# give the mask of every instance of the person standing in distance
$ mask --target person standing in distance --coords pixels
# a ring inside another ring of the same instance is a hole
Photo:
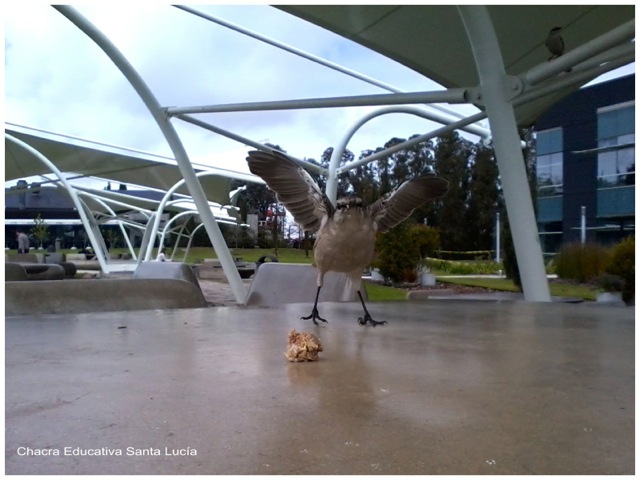
[[[18,253],[29,253],[29,239],[26,233],[24,233],[21,229],[17,229],[16,232],[16,236],[18,243]]]

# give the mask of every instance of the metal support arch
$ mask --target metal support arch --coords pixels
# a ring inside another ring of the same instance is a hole
[[[596,38],[564,54],[552,62],[545,62],[530,70],[524,76],[525,82],[530,85],[534,85],[554,76],[565,70],[619,45],[626,41],[631,42],[635,37],[635,21],[631,20]]]
[[[463,88],[456,88],[442,91],[432,91],[386,94],[377,94],[354,96],[319,98],[239,103],[180,107],[169,107],[164,109],[165,113],[170,116],[193,113],[219,113],[298,109],[369,106],[427,103],[467,103],[466,97],[467,89]]]
[[[185,211],[177,214],[168,221],[166,223],[161,234],[160,235],[159,248],[163,248],[164,244],[165,238],[172,224],[177,220],[185,216],[193,216],[198,212],[190,211]],[[181,227],[185,227],[182,224]]]
[[[203,225],[204,224],[198,224],[191,233],[189,237],[188,242],[183,259],[183,262],[187,257],[190,251],[191,246],[193,241],[193,239],[196,233]]]
[[[141,252],[141,257],[146,261],[150,261],[151,252],[155,238],[159,229],[160,218],[165,207],[170,203],[169,199],[182,185],[186,183],[186,178],[183,178],[174,184],[166,193],[158,205],[151,229],[152,234],[147,237],[149,244],[146,249],[144,257]],[[197,173],[194,172],[195,181],[197,182],[200,188],[198,178],[205,176],[218,175],[217,172],[209,171],[202,171]],[[212,216],[212,218],[216,221],[215,217],[211,211],[211,206],[205,196],[206,204],[208,213]],[[225,248],[229,254],[230,259],[233,260],[227,247],[225,242]],[[221,238],[222,235],[216,223],[216,225]],[[201,218],[206,225],[204,218],[202,215]],[[198,208],[198,212],[201,213],[200,208]],[[217,247],[215,252],[218,252]]]
[[[100,246],[92,228],[91,223],[85,211],[86,207],[77,194],[74,188],[67,181],[60,170],[48,159],[38,151],[26,143],[6,133],[5,138],[26,150],[34,156],[50,169],[60,180],[69,194],[73,203],[77,210],[81,221],[86,231],[101,268],[104,274],[108,276],[108,271],[106,263],[106,255],[101,251]]]
[[[385,156],[391,154],[397,146],[390,148],[378,153],[376,157],[370,156],[360,160],[349,163],[342,169],[340,169],[340,161],[347,147],[348,143],[356,132],[369,121],[379,116],[394,113],[403,113],[412,114],[435,122],[442,123],[447,131],[457,128],[450,125],[457,125],[457,123],[448,125],[449,120],[442,116],[428,111],[421,107],[413,106],[392,106],[379,109],[366,115],[352,126],[343,137],[333,151],[330,160],[327,175],[326,195],[335,206],[337,193],[337,176],[344,171],[350,170],[359,166],[373,161],[381,156]],[[405,148],[419,142],[411,140],[400,144],[403,148]],[[490,133],[480,129],[475,130],[479,136]]]
[[[177,132],[163,111],[162,107],[143,79],[110,40],[77,11],[71,7],[62,5],[54,5],[53,7],[72,22],[93,40],[107,55],[130,83],[145,104],[155,120],[166,139],[174,155],[181,173],[189,191],[200,214],[206,229],[237,302],[242,304],[246,297],[247,290],[236,268],[232,257],[211,211],[205,194],[197,178],[186,151]]]
[[[165,237],[170,233],[172,229],[177,227],[170,228],[173,223],[178,219],[184,217],[182,216],[190,215],[194,216],[198,214],[197,210],[187,210],[179,213],[167,221],[160,236],[160,240],[159,242],[160,248],[163,248],[164,246]],[[238,224],[229,217],[229,220],[223,220],[217,219],[218,222],[236,226]],[[180,226],[181,228],[181,233],[184,229],[184,223]],[[191,236],[186,235],[184,236],[190,237],[194,234],[192,232]],[[201,222],[200,225],[204,225]],[[182,233],[178,234],[182,236]]]
[[[251,146],[259,150],[267,152],[271,152],[273,149],[262,144],[228,131],[205,122],[188,115],[176,115],[175,118],[179,119],[218,134],[237,141],[245,145]],[[325,168],[300,160],[288,154],[289,158],[304,167],[326,176],[327,171]],[[257,177],[256,178],[255,183],[265,184],[266,183]]]
[[[478,113],[466,118],[442,127],[427,133],[406,141],[384,150],[371,155],[359,160],[351,162],[342,169],[337,167],[336,174],[340,174],[344,171],[348,170],[384,157],[415,144],[420,143],[453,130],[458,129],[462,125],[474,123],[487,117],[486,112],[480,112]]]
[[[521,149],[514,109],[509,100],[510,92],[502,56],[492,22],[486,6],[466,5],[457,7],[471,44],[480,80],[480,86],[485,104],[493,137],[493,142],[503,186],[507,211],[513,237],[519,269],[521,273],[524,294],[526,301],[536,301],[547,302],[551,300],[536,221]]]
[[[78,191],[79,196],[86,196],[90,198],[103,206],[111,214],[113,218],[117,221],[126,243],[128,249],[131,254],[133,259],[137,259],[134,249],[130,242],[129,237],[125,229],[122,221],[118,217],[114,210],[103,200],[94,195],[87,192]]]
[[[174,5],[174,7],[182,10],[235,31],[253,38],[257,40],[293,54],[305,59],[352,77],[390,92],[395,93],[406,93],[395,87],[335,63],[279,41],[272,39],[248,29],[205,13],[196,10],[189,7],[178,5]],[[441,111],[458,119],[463,118],[463,115],[438,105],[429,105],[430,108]]]
[[[194,216],[198,214],[198,210],[191,210],[182,212],[173,217],[167,222],[162,230],[162,233],[160,237],[160,247],[164,246],[164,240],[168,233],[173,233],[169,231],[172,222],[186,215],[192,215]],[[193,229],[190,235],[185,235],[181,232],[184,230],[184,224],[180,225],[181,229],[180,230],[179,237],[187,237],[189,241],[184,257],[185,259],[188,254],[191,247],[191,243],[193,240],[193,235],[205,224],[201,223]],[[238,226],[238,224],[234,222],[222,220],[220,223],[224,223],[228,225]],[[173,250],[171,256],[172,261],[177,248],[177,244]]]
[[[190,238],[190,235],[186,235],[182,232],[184,232],[186,228],[186,222],[182,222],[184,223],[182,224],[179,232],[177,232],[177,239],[172,250],[170,260],[173,261],[178,250],[179,246],[180,240],[184,237]],[[186,254],[185,257],[186,259]]]

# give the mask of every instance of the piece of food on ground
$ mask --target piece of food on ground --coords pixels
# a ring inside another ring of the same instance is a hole
[[[322,351],[323,349],[320,339],[312,333],[304,332],[298,332],[294,329],[288,333],[288,346],[284,356],[291,362],[318,361],[318,353]]]

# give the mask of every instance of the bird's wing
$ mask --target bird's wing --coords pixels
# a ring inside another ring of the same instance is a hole
[[[271,190],[275,192],[277,198],[293,216],[296,222],[302,225],[304,229],[313,231],[319,228],[322,218],[332,212],[333,206],[314,180],[304,169],[283,154],[277,152],[249,151],[247,159],[250,171],[264,180]]]
[[[449,182],[442,178],[432,175],[425,175],[403,183],[398,188],[382,197],[368,207],[369,213],[376,224],[379,232],[385,232],[407,218],[417,208],[428,202],[436,199],[446,194],[448,190]]]

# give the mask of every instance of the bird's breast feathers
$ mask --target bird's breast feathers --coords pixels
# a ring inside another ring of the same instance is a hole
[[[373,259],[376,230],[373,222],[364,213],[361,209],[350,209],[342,211],[338,210],[330,219],[324,219],[317,236],[314,256],[316,265],[322,270],[327,271],[331,270],[343,272],[349,272],[366,267]]]

